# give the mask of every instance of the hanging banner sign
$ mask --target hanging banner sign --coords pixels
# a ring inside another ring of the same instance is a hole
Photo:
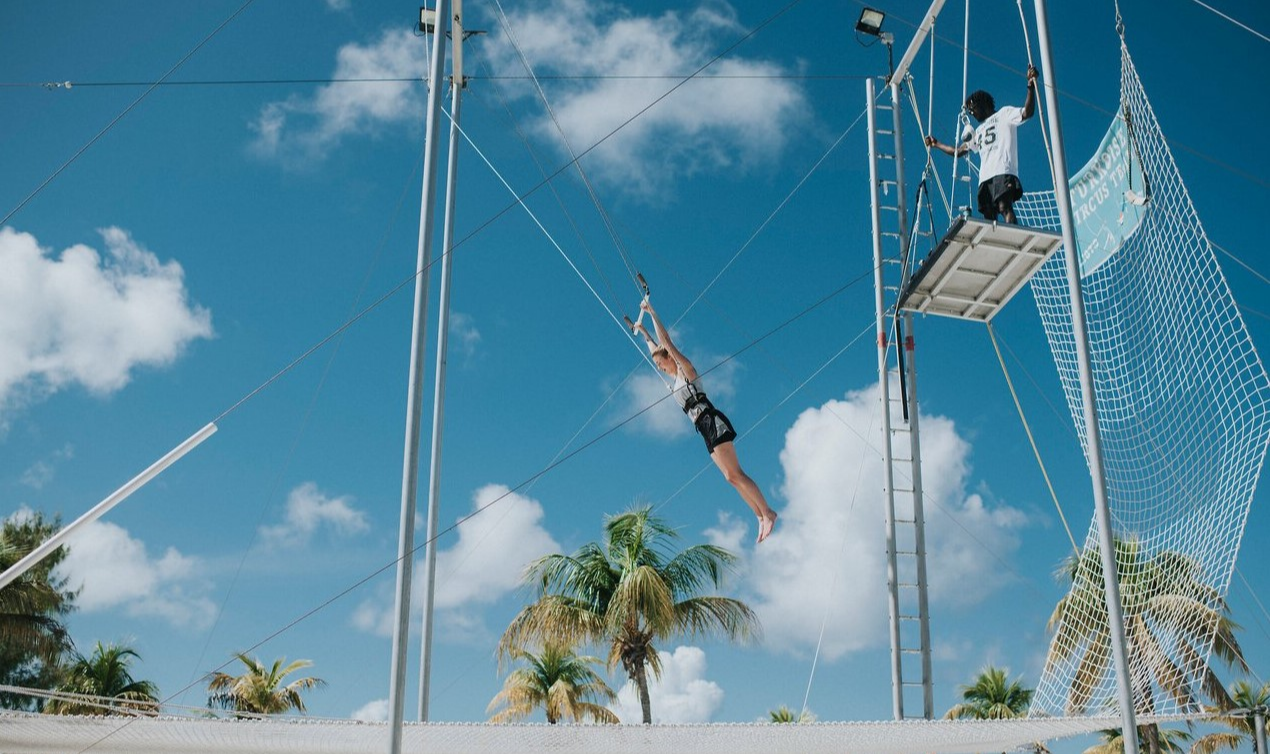
[[[1071,179],[1070,192],[1078,246],[1081,252],[1079,260],[1082,278],[1088,276],[1119,250],[1138,228],[1148,209],[1149,193],[1144,183],[1140,158],[1136,149],[1132,148],[1128,130],[1122,117],[1117,115],[1094,157]]]

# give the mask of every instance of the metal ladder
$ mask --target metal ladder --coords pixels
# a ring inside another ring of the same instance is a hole
[[[866,84],[878,344],[878,368],[882,423],[890,630],[892,654],[892,687],[894,719],[934,718],[920,448],[912,315],[899,310],[899,301],[911,273],[910,242],[905,195],[900,82],[887,83],[890,104],[878,104],[875,80],[869,79]],[[889,137],[894,149],[890,154],[879,150],[880,138]],[[891,113],[889,128],[878,124],[878,111]],[[921,693],[921,716],[917,716],[916,694]],[[883,195],[894,196],[894,204],[883,205]],[[880,178],[883,164],[892,178]]]

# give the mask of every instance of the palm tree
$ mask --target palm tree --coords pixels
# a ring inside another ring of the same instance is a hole
[[[67,549],[64,545],[55,550],[16,580],[0,590],[0,684],[21,687],[51,689],[56,685],[59,659],[75,648],[61,619],[73,611],[78,590],[66,590],[67,579],[53,577],[53,570],[66,557]],[[46,520],[43,514],[37,512],[28,516],[7,518],[0,529],[0,571],[6,570],[60,530],[60,519]],[[0,708],[39,710],[45,705],[43,699],[7,692],[0,692]]]
[[[1184,710],[1199,709],[1191,691],[1198,681],[1204,694],[1224,709],[1231,705],[1227,692],[1203,654],[1209,649],[1227,665],[1246,669],[1225,602],[1217,590],[1205,583],[1199,565],[1188,556],[1169,550],[1149,554],[1134,537],[1114,540],[1127,648],[1135,705],[1148,714],[1156,710],[1156,685]],[[1058,602],[1046,628],[1057,631],[1046,665],[1078,659],[1069,695],[1067,715],[1083,715],[1111,660],[1110,633],[1106,610],[1102,564],[1099,551],[1095,547],[1066,559],[1057,574],[1071,579],[1072,590]],[[1147,750],[1159,752],[1158,725],[1145,726]]]
[[[1251,740],[1252,752],[1258,752],[1257,741],[1254,735],[1254,719],[1247,715],[1233,715],[1229,712],[1223,712],[1212,720],[1230,728],[1231,732],[1218,732],[1206,735],[1196,740],[1192,745],[1191,752],[1198,753],[1214,753],[1221,749],[1236,751],[1245,745],[1245,740]],[[1234,708],[1245,711],[1270,704],[1270,681],[1256,688],[1246,680],[1238,680],[1231,686],[1230,695]]]
[[[1183,745],[1192,739],[1192,735],[1186,731],[1175,729],[1159,729],[1158,734],[1158,747],[1150,752],[1169,753],[1178,753],[1187,752]],[[1121,728],[1100,730],[1102,742],[1083,751],[1084,753],[1103,754],[1124,753],[1124,740]],[[1147,733],[1147,726],[1138,726],[1139,739],[1145,741]]]
[[[610,672],[620,664],[639,692],[644,724],[651,723],[647,670],[659,678],[661,666],[654,642],[682,634],[722,636],[734,640],[747,640],[760,632],[757,616],[746,604],[732,598],[699,595],[707,587],[720,587],[725,570],[735,562],[735,555],[714,545],[697,545],[675,553],[672,547],[678,535],[665,521],[653,516],[649,506],[606,518],[603,543],[587,543],[571,556],[552,553],[527,566],[524,582],[537,585],[538,599],[515,616],[499,642],[499,657],[507,657],[517,648],[553,641],[575,646],[596,643],[609,643],[608,667]]]
[[[776,709],[769,711],[769,718],[771,723],[783,724],[790,723],[813,723],[816,719],[815,714],[808,710],[804,709],[800,713],[796,713],[787,706],[783,704]]]
[[[944,719],[1007,719],[1025,716],[1034,691],[1022,686],[1021,678],[1008,683],[1008,669],[1000,669],[988,664],[979,674],[972,685],[959,685],[963,701],[949,709],[945,715]]]
[[[58,691],[77,696],[89,696],[96,700],[79,700],[53,699],[46,706],[46,713],[69,715],[112,715],[140,713],[154,716],[158,713],[159,694],[157,685],[147,680],[134,680],[129,669],[131,659],[141,659],[131,647],[115,644],[104,645],[98,641],[90,658],[79,655],[64,669],[65,679],[58,687]]]
[[[212,672],[209,677],[209,706],[237,712],[241,714],[281,714],[294,710],[304,714],[306,710],[300,691],[325,686],[325,681],[315,677],[304,677],[284,685],[283,680],[294,671],[314,665],[308,660],[298,660],[284,666],[285,658],[277,659],[267,670],[258,659],[252,659],[241,652],[233,655],[246,666],[247,672],[237,677],[218,671]]]
[[[540,707],[544,708],[548,724],[557,724],[563,717],[579,722],[588,719],[597,723],[621,723],[616,715],[597,701],[614,702],[617,696],[589,666],[601,660],[591,656],[577,656],[571,648],[549,642],[538,656],[519,648],[509,652],[514,660],[523,661],[525,665],[513,671],[506,679],[503,688],[488,705],[487,713],[499,707],[504,708],[489,719],[493,724],[524,719]]]

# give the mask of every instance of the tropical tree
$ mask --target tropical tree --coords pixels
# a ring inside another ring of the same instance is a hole
[[[1172,729],[1158,729],[1158,747],[1150,752],[1167,753],[1179,753],[1186,752],[1184,745],[1192,739],[1192,735],[1184,730]],[[1124,753],[1124,741],[1122,728],[1100,730],[1101,742],[1083,751],[1085,753],[1107,754]],[[1138,726],[1138,737],[1140,741],[1147,741],[1147,726]]]
[[[786,723],[810,723],[816,720],[815,714],[810,711],[805,709],[798,713],[796,713],[786,705],[781,705],[776,709],[769,711],[769,718],[771,723],[785,724]]]
[[[1238,751],[1245,746],[1245,740],[1251,740],[1252,752],[1258,752],[1257,741],[1254,735],[1255,718],[1246,714],[1234,714],[1231,709],[1222,710],[1210,707],[1209,711],[1220,713],[1211,721],[1228,727],[1231,732],[1215,732],[1199,738],[1192,744],[1191,753],[1213,753],[1223,749]],[[1231,686],[1230,695],[1234,708],[1245,711],[1270,704],[1270,682],[1264,683],[1258,689],[1246,680],[1238,680]],[[1267,734],[1270,734],[1270,726],[1267,726]]]
[[[1192,690],[1197,682],[1203,694],[1223,709],[1230,707],[1230,697],[1205,656],[1211,644],[1212,653],[1226,665],[1246,669],[1234,632],[1238,627],[1230,618],[1228,608],[1218,591],[1204,582],[1201,568],[1192,558],[1174,551],[1148,552],[1136,538],[1115,539],[1114,543],[1133,696],[1139,709],[1152,714],[1156,709],[1156,686],[1185,710],[1197,710]],[[1057,633],[1046,664],[1078,660],[1066,707],[1069,715],[1083,714],[1112,659],[1101,555],[1096,547],[1068,558],[1056,573],[1071,580],[1072,590],[1058,602],[1047,627]],[[1158,725],[1145,726],[1147,751],[1159,752]]]
[[[677,552],[672,549],[679,535],[663,520],[653,516],[649,506],[605,518],[603,542],[586,544],[572,555],[551,554],[528,565],[523,581],[537,587],[538,599],[514,617],[499,643],[499,657],[509,657],[515,649],[553,641],[576,647],[596,642],[609,644],[607,664],[611,673],[619,663],[638,690],[644,723],[651,723],[651,707],[648,692],[648,671],[659,678],[662,666],[654,642],[680,635],[722,636],[731,640],[747,640],[760,632],[757,615],[742,601],[715,595],[702,595],[703,590],[720,587],[725,571],[735,562],[735,555],[714,545],[696,545]]]
[[[154,716],[158,711],[159,694],[157,685],[150,681],[134,679],[129,669],[132,659],[140,660],[140,656],[131,648],[123,645],[97,642],[91,656],[85,657],[77,653],[73,661],[64,668],[63,680],[57,690],[71,695],[94,698],[81,700],[51,699],[44,710],[48,713],[70,715],[112,715],[142,713]]]
[[[1022,685],[1021,678],[1009,683],[1007,678],[1009,671],[988,665],[979,674],[971,685],[958,685],[963,702],[956,704],[945,713],[944,719],[1004,719],[1025,717],[1034,691]]]
[[[62,620],[74,610],[78,591],[66,589],[67,579],[52,576],[54,569],[68,554],[64,545],[55,550],[14,581],[0,590],[0,684],[16,687],[51,689],[56,685],[60,657],[73,651],[73,644]],[[41,512],[10,517],[0,527],[0,571],[6,570],[60,530],[60,519],[47,520]],[[0,708],[38,710],[43,708],[43,698],[0,691]]]
[[[588,719],[597,723],[620,723],[618,717],[601,703],[616,701],[616,694],[589,666],[601,662],[598,657],[576,655],[573,649],[556,643],[548,643],[538,655],[521,649],[513,649],[510,653],[511,659],[525,663],[507,677],[502,689],[489,704],[487,712],[503,708],[489,719],[495,723],[521,720],[543,707],[549,724],[555,724],[564,718],[580,722]]]
[[[209,707],[235,711],[241,714],[282,714],[293,710],[303,713],[307,712],[300,691],[325,686],[325,681],[315,677],[302,677],[284,685],[284,679],[294,672],[313,665],[310,660],[298,660],[285,665],[285,658],[276,659],[268,669],[257,659],[253,659],[242,653],[235,653],[234,657],[244,664],[246,672],[238,676],[232,676],[220,671],[214,671],[208,676]]]

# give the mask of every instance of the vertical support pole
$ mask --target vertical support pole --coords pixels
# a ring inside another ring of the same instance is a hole
[[[1076,355],[1078,361],[1085,422],[1088,461],[1090,469],[1105,585],[1105,595],[1111,644],[1117,677],[1125,753],[1138,753],[1138,745],[1134,705],[1129,671],[1111,518],[1108,503],[1095,393],[1090,364],[1089,345],[1078,259],[1079,250],[1076,242],[1068,176],[1057,96],[1057,88],[1048,25],[1046,0],[1034,0],[1038,31],[1038,41],[1050,128],[1053,135],[1053,172],[1057,205],[1062,226]]]
[[[466,82],[462,67],[462,0],[453,0],[452,32],[451,127],[449,132],[446,195],[443,232],[433,415],[424,571],[425,592],[423,608],[418,709],[420,722],[429,720],[434,598],[435,594],[436,536],[438,529],[440,482],[448,339],[449,309],[456,178],[460,137],[459,128],[462,94]]]
[[[1256,748],[1256,752],[1264,755],[1267,751],[1266,730],[1266,718],[1267,706],[1263,705],[1259,705],[1253,709],[1254,727],[1254,740]]]
[[[888,363],[888,321],[885,304],[885,282],[879,192],[875,81],[870,77],[866,82],[872,234],[877,332],[879,389],[881,412],[884,480],[885,515],[891,648],[892,653],[893,716],[897,721],[904,718],[899,626],[900,617],[898,601],[893,473]]]
[[[443,25],[449,14],[449,0],[438,0],[437,11],[438,28],[434,38],[430,73],[418,244],[407,404],[395,603],[389,699],[390,737],[390,753],[401,753],[411,588],[418,473],[421,408],[418,397],[422,390],[426,331],[426,317],[432,237],[437,155],[436,122],[440,113],[440,91],[443,72],[446,34]]]

